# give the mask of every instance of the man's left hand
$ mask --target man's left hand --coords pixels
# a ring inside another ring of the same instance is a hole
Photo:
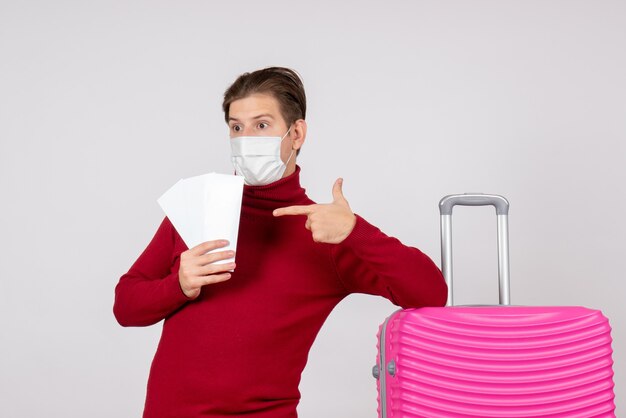
[[[334,202],[327,204],[300,205],[281,208],[274,210],[273,215],[277,217],[287,215],[307,215],[305,227],[312,232],[314,242],[331,243],[336,244],[342,242],[352,231],[356,223],[356,216],[352,211],[347,201],[343,195],[342,189],[343,179],[339,178],[335,183],[332,191]]]

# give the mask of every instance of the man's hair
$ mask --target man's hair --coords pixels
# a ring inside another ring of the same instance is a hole
[[[224,100],[222,106],[227,124],[229,120],[229,109],[232,102],[249,96],[258,93],[271,95],[278,101],[282,117],[289,126],[298,119],[305,119],[306,111],[306,98],[303,84],[300,78],[296,72],[288,68],[280,67],[270,67],[240,75],[224,94]]]

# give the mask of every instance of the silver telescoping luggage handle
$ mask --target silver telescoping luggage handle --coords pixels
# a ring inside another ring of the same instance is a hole
[[[509,202],[501,195],[477,194],[461,194],[445,196],[439,203],[441,218],[441,239],[442,271],[448,287],[448,298],[446,306],[454,306],[453,294],[452,233],[451,219],[453,207],[457,205],[466,206],[485,206],[490,205],[495,207],[497,216],[498,254],[499,298],[499,305],[510,305],[510,282],[508,218]]]

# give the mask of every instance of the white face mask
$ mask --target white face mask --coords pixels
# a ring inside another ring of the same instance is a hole
[[[264,185],[269,184],[278,180],[282,177],[293,154],[293,149],[286,163],[281,160],[281,148],[282,140],[287,136],[291,129],[291,126],[283,137],[251,136],[241,136],[230,139],[232,162],[237,175],[243,176],[244,180],[247,185]]]

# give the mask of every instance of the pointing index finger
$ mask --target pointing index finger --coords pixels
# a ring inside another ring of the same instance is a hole
[[[309,215],[314,212],[316,205],[297,205],[295,206],[286,207],[282,208],[279,208],[273,211],[273,215],[277,217],[287,215]]]

